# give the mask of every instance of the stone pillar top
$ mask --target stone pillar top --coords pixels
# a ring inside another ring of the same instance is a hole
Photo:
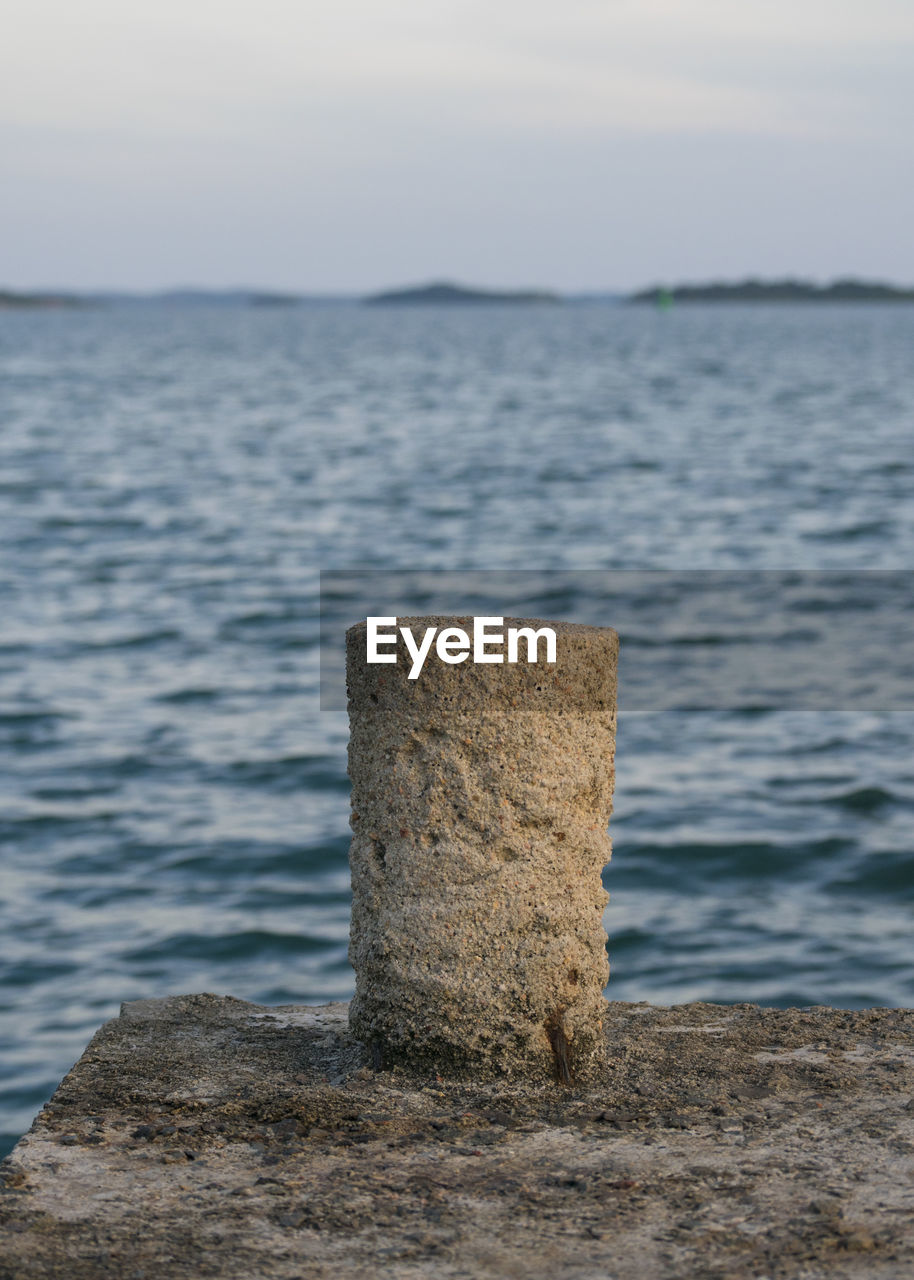
[[[496,709],[560,714],[614,712],[619,639],[612,628],[532,618],[503,617],[500,625],[489,624],[487,634],[502,636],[502,643],[488,643],[486,652],[503,654],[503,662],[474,662],[472,652],[474,617],[469,615],[435,615],[427,616],[400,616],[382,630],[397,639],[378,651],[396,657],[396,663],[371,663],[367,662],[368,622],[361,622],[347,630],[347,684],[350,705],[363,712],[375,707],[387,710],[428,709],[436,705],[466,715],[490,716]],[[537,662],[527,661],[528,642],[525,634],[518,637],[518,661],[508,662],[508,630],[538,633],[545,627],[555,634],[556,662],[546,662],[546,639],[536,642]],[[439,634],[457,629],[469,634],[470,654],[464,661],[449,663],[440,659],[436,650]],[[400,629],[409,628],[417,645],[431,627],[436,633],[416,679],[408,678],[415,662]]]

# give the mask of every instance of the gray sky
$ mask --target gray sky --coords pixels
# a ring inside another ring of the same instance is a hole
[[[793,273],[822,278],[849,273],[914,283],[914,175],[910,139],[914,108],[914,1],[904,0],[273,0],[7,0],[0,51],[0,142],[4,192],[0,207],[0,286],[139,287],[251,284],[302,290],[357,290],[443,277],[479,284],[625,289],[657,280]]]

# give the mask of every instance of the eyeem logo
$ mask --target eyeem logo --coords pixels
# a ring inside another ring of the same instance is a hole
[[[396,646],[398,630],[412,661],[408,676],[410,680],[417,679],[434,644],[437,657],[447,664],[457,664],[472,656],[473,663],[518,663],[521,639],[526,642],[526,662],[533,663],[538,661],[540,639],[545,641],[546,663],[556,664],[556,635],[553,629],[546,627],[538,629],[508,627],[506,633],[494,629],[503,627],[504,617],[473,617],[472,636],[460,627],[427,628],[418,644],[409,627],[397,627],[397,616],[368,616],[367,621],[367,663],[397,663],[397,653],[381,652],[382,648]],[[493,651],[499,645],[503,651]],[[507,641],[507,655],[503,652]]]

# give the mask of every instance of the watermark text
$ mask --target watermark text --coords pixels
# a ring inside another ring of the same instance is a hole
[[[474,663],[516,663],[520,661],[520,650],[523,641],[527,663],[539,662],[540,642],[544,641],[545,663],[556,664],[556,632],[551,628],[509,627],[505,630],[502,616],[473,617],[472,633],[460,627],[426,628],[420,640],[415,638],[410,627],[402,626],[397,628],[397,616],[368,616],[367,621],[367,663],[397,663],[397,654],[388,650],[396,648],[398,632],[402,638],[411,662],[408,679],[417,679],[433,647],[439,660],[449,664],[456,664],[471,658]]]

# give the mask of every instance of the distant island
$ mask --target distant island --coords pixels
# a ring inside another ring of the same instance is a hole
[[[492,291],[466,287],[447,282],[436,282],[427,285],[383,292],[371,295],[362,300],[369,305],[408,305],[549,304],[561,302],[559,294],[537,290],[515,291]]]
[[[914,302],[914,289],[902,288],[882,283],[845,278],[823,286],[808,281],[789,279],[770,281],[751,279],[733,283],[717,282],[696,285],[658,286],[630,295],[627,299],[628,303],[656,305],[662,307],[677,303],[729,303],[734,302],[769,303],[795,303]]]
[[[159,307],[201,308],[230,307],[284,308],[348,304],[356,303],[357,298],[341,295],[305,295],[253,289],[209,289],[183,288],[146,293],[125,291],[97,291],[81,293],[22,292],[0,289],[0,309],[54,308],[59,307]]]
[[[0,290],[0,309],[51,308],[84,306],[83,300],[76,296],[64,294],[38,293],[22,293],[4,290]]]
[[[914,303],[914,288],[844,277],[824,286],[801,279],[764,280],[751,278],[736,282],[718,281],[695,284],[658,285],[630,294],[599,292],[562,294],[544,289],[502,290],[469,287],[445,281],[363,295],[347,294],[303,294],[256,288],[176,288],[156,292],[104,291],[21,291],[0,287],[0,310],[61,309],[124,307],[216,308],[243,307],[265,310],[347,306],[435,306],[452,307],[490,305],[652,305],[664,310],[676,304],[771,303]]]

